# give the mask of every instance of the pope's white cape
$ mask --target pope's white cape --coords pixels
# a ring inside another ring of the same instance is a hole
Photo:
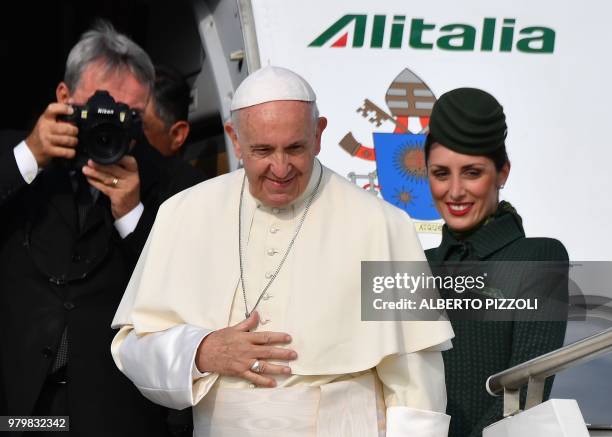
[[[284,331],[294,337],[290,347],[298,352],[298,359],[291,364],[293,373],[306,375],[343,374],[372,368],[388,355],[413,352],[429,348],[445,349],[453,335],[449,322],[362,322],[360,307],[360,261],[424,261],[424,255],[410,219],[404,212],[362,190],[325,167],[321,186],[281,274],[290,276],[290,296]],[[162,205],[112,324],[116,328],[131,324],[138,335],[165,330],[180,324],[188,324],[215,330],[228,326],[231,306],[239,279],[238,232],[238,206],[244,171],[239,170],[202,183],[176,195]]]

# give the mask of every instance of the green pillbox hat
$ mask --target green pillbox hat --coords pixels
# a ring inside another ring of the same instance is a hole
[[[433,140],[459,153],[477,155],[487,154],[494,151],[503,145],[507,132],[507,128],[503,108],[493,96],[483,90],[472,88],[458,88],[442,95],[433,106],[429,123],[429,132]]]

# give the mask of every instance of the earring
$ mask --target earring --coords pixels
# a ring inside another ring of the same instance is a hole
[[[503,184],[502,184],[497,188],[501,190],[502,189],[504,189],[505,185]]]

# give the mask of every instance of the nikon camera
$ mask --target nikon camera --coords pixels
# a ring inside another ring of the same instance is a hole
[[[122,103],[117,103],[107,91],[97,90],[89,99],[84,106],[73,105],[74,112],[70,115],[61,116],[60,119],[75,124],[79,130],[74,163],[78,166],[82,166],[90,159],[99,164],[107,165],[115,163],[128,153],[130,142],[134,139],[139,139],[142,135],[142,122],[139,112]]]

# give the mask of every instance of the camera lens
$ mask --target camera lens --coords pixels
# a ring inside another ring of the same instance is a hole
[[[87,151],[92,160],[101,164],[111,164],[117,162],[127,151],[129,139],[127,137],[125,130],[113,123],[101,123],[92,128],[88,140],[86,141],[87,147]]]

